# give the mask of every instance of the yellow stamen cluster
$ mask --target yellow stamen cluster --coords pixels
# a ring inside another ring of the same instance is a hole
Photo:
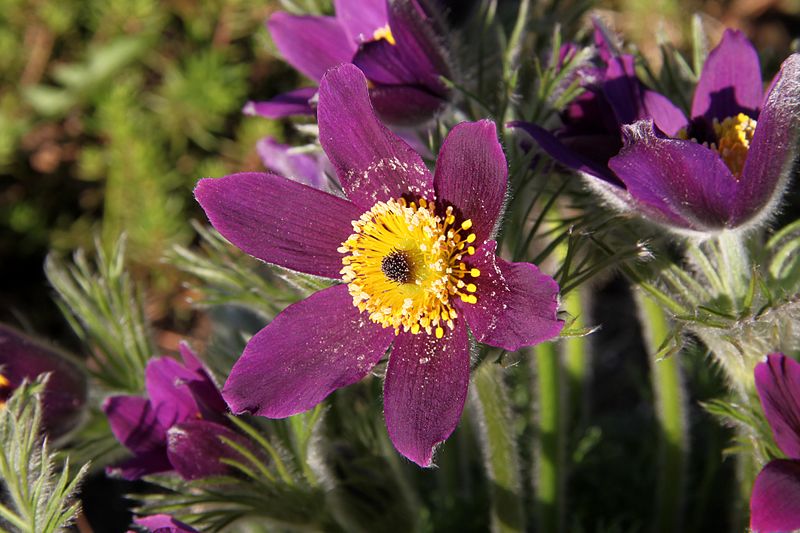
[[[715,118],[712,125],[717,139],[717,143],[704,143],[702,144],[717,152],[736,178],[740,178],[742,173],[752,139],[756,128],[757,122],[742,112],[735,116],[726,118],[721,123]],[[687,128],[683,128],[676,134],[677,138],[688,140]],[[692,141],[699,142],[694,137]]]
[[[373,40],[377,41],[383,39],[384,39],[391,45],[396,45],[395,39],[388,24],[375,30],[373,34]]]
[[[721,122],[714,120],[713,127],[718,139],[717,146],[714,147],[728,167],[737,178],[741,176],[756,126],[757,122],[742,112],[734,117],[730,117]]]
[[[356,306],[360,311],[368,313],[370,319],[384,327],[393,327],[396,333],[403,332],[435,334],[438,339],[444,336],[444,325],[453,330],[457,314],[452,304],[453,298],[459,297],[464,303],[477,304],[476,285],[469,280],[480,275],[479,268],[470,268],[461,260],[466,256],[474,254],[475,233],[468,233],[473,224],[469,219],[457,224],[452,207],[447,207],[441,216],[436,214],[435,205],[421,198],[417,203],[400,199],[377,203],[353,223],[354,232],[337,250],[344,255],[341,273]]]

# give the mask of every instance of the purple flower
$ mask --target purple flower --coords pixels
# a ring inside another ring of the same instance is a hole
[[[24,380],[31,381],[41,374],[51,373],[42,397],[42,421],[44,429],[50,437],[56,438],[65,434],[77,426],[86,403],[87,391],[86,376],[80,367],[61,352],[28,337],[7,325],[0,324],[0,408]]]
[[[147,398],[135,396],[114,396],[107,399],[103,406],[115,437],[133,453],[134,457],[111,469],[126,479],[132,480],[150,474],[175,470],[186,480],[230,473],[228,467],[219,460],[224,457],[240,459],[239,454],[221,440],[223,437],[249,448],[249,442],[227,426],[225,415],[227,408],[221,394],[203,366],[185,343],[180,348],[183,364],[170,357],[155,358],[148,363],[145,374]]]
[[[370,80],[370,95],[375,108],[383,120],[398,125],[416,124],[432,118],[447,102],[450,92],[441,80],[441,76],[452,78],[442,45],[442,36],[416,0],[334,0],[336,16],[298,16],[279,11],[271,17],[267,25],[279,51],[290,64],[312,80],[319,80],[328,69],[342,63],[355,63]],[[249,102],[244,109],[244,113],[276,118],[297,114],[314,114],[310,101],[316,93],[316,88],[309,87],[291,91],[265,102]]]
[[[751,528],[756,532],[792,531],[800,528],[800,364],[780,353],[768,355],[766,362],[759,363],[755,368],[755,382],[764,412],[778,446],[787,458],[770,461],[757,476],[751,497]]]
[[[400,453],[422,466],[430,465],[434,446],[449,436],[460,418],[467,392],[470,359],[467,323],[477,341],[513,351],[555,337],[564,324],[556,318],[558,285],[530,263],[508,263],[495,255],[497,244],[492,238],[505,201],[508,168],[492,121],[458,124],[442,145],[434,176],[428,171],[419,155],[377,119],[370,104],[367,81],[361,71],[351,65],[342,65],[329,71],[321,82],[318,113],[321,144],[335,168],[347,200],[270,174],[247,173],[200,181],[194,193],[215,228],[245,252],[270,263],[312,275],[344,281],[289,307],[250,340],[222,390],[231,409],[280,419],[311,408],[335,390],[361,380],[392,346],[384,387],[384,411],[390,437]]]
[[[280,143],[271,137],[265,137],[257,142],[256,149],[265,167],[272,172],[318,189],[325,190],[329,188],[329,181],[325,172],[330,165],[326,157],[320,154],[303,153],[291,146]]]
[[[606,49],[607,65],[601,81],[569,108],[564,128],[555,135],[533,124],[513,123],[527,132],[556,160],[591,177],[590,182],[614,204],[623,209],[635,209],[649,218],[680,231],[710,233],[758,224],[769,216],[782,195],[797,156],[797,146],[800,135],[800,54],[794,54],[786,60],[764,96],[758,57],[750,42],[739,31],[727,30],[721,42],[708,56],[695,91],[690,120],[664,96],[645,87],[636,77],[633,56],[615,56]]]
[[[198,531],[185,523],[181,522],[166,514],[159,514],[157,515],[152,515],[135,519],[134,523],[144,529],[152,533],[198,533]]]

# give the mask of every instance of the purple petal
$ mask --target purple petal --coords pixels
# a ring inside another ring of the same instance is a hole
[[[468,337],[464,320],[457,319],[454,330],[447,329],[444,337],[438,340],[434,335],[402,333],[397,337],[390,355],[384,387],[384,412],[389,435],[395,447],[400,453],[420,466],[427,467],[431,465],[435,446],[448,438],[458,424],[463,408],[468,388],[469,374],[469,350]]]
[[[277,119],[289,116],[298,115],[314,115],[314,110],[309,101],[313,98],[317,91],[317,87],[307,87],[298,89],[285,93],[279,95],[267,101],[249,101],[244,107],[242,111],[245,115],[256,115],[272,119]]]
[[[150,360],[145,371],[145,381],[147,393],[153,410],[162,427],[168,428],[177,423],[201,416],[200,410],[187,383],[196,380],[198,376],[170,357],[161,357]]]
[[[678,227],[701,231],[718,230],[731,225],[733,207],[739,188],[739,184],[717,153],[695,142],[657,137],[651,121],[641,121],[626,128],[626,145],[619,155],[610,160],[609,166],[625,184],[631,196],[638,202],[648,208],[656,210]]]
[[[553,278],[541,272],[535,265],[528,263],[510,263],[495,255],[497,242],[488,240],[468,261],[470,267],[479,269],[480,277],[470,279],[476,286],[477,304],[458,303],[458,308],[468,323],[476,339],[480,342],[512,351],[552,339],[558,335],[564,324],[557,316],[559,287]]]
[[[294,147],[280,143],[270,137],[265,137],[257,142],[256,149],[265,167],[279,175],[321,190],[325,190],[328,184],[328,180],[324,170],[324,166],[317,157],[304,153],[297,153]]]
[[[705,63],[696,88],[691,111],[692,117],[704,116],[709,120],[717,119],[721,121],[742,112],[752,117],[756,117],[762,100],[762,82],[759,58],[756,51],[744,34],[737,30],[727,29],[717,47],[710,52]]]
[[[396,44],[392,45],[383,39],[363,44],[352,61],[363,69],[366,76],[372,81],[379,84],[416,84],[427,87],[435,94],[445,95],[447,90],[438,76],[450,77],[449,68],[445,59],[441,41],[430,21],[424,12],[414,0],[395,0],[389,3],[388,21]],[[385,69],[380,63],[390,63]],[[376,77],[372,78],[374,68]]]
[[[782,531],[793,531],[800,528],[800,462],[792,460],[775,460],[768,463],[757,476],[754,484],[750,502],[751,517],[750,526],[754,532],[759,533]]]
[[[442,110],[447,101],[440,97],[418,87],[406,85],[383,85],[370,88],[369,93],[373,107],[383,121],[394,126],[413,126],[429,120]]]
[[[387,0],[334,0],[334,7],[337,19],[352,42],[359,43],[373,39],[375,31],[388,25]]]
[[[374,323],[354,306],[346,285],[338,285],[318,292],[306,299],[288,307],[249,341],[241,357],[234,366],[223,390],[223,395],[234,413],[250,412],[272,418],[282,418],[307,410],[319,403],[333,391],[356,382],[363,378],[384,354],[394,337],[393,330]]]
[[[278,176],[258,173],[242,173],[215,179],[201,179],[195,190],[195,196],[205,211],[212,225],[225,237],[245,252],[267,262],[309,274],[338,279],[342,264],[337,248],[352,234],[351,222],[360,217],[364,210],[345,200]]]
[[[32,338],[4,324],[0,324],[0,374],[10,383],[5,392],[0,386],[0,400],[5,400],[7,395],[25,379],[32,380],[44,373],[50,373],[43,397],[43,424],[46,432],[52,437],[62,436],[75,428],[86,404],[87,394],[87,382],[85,374],[81,367],[70,359],[68,355],[38,340]]]
[[[319,135],[322,146],[332,163],[348,197],[365,210],[369,209],[378,201],[385,201],[407,195],[433,199],[432,177],[419,155],[378,120],[370,103],[366,79],[361,71],[353,65],[345,64],[331,69],[321,81],[318,111]]]
[[[117,440],[134,453],[139,454],[163,448],[166,438],[165,428],[160,424],[150,403],[146,398],[131,396],[114,396],[106,399],[103,405],[103,410],[107,417],[112,431]]]
[[[249,441],[241,435],[223,425],[203,420],[194,420],[181,423],[169,429],[167,450],[168,458],[175,470],[182,477],[187,480],[193,480],[211,476],[232,475],[235,471],[220,460],[225,458],[248,464],[248,460],[233,448],[220,439],[225,438],[247,449],[251,448]]]
[[[621,145],[621,139],[620,128],[610,104],[603,94],[592,89],[588,89],[572,101],[561,115],[563,126],[559,131],[559,137],[569,136],[603,135],[615,139],[617,146],[617,152]],[[607,163],[607,157],[602,163]]]
[[[107,467],[106,471],[109,475],[122,477],[123,479],[131,481],[140,479],[145,476],[165,472],[171,471],[173,468],[167,457],[165,442],[161,447],[141,453],[119,464]]]
[[[199,360],[186,342],[180,342],[179,348],[185,367],[196,376],[186,381],[185,385],[190,391],[202,417],[207,420],[224,420],[223,414],[227,411],[227,407],[219,389],[206,368]]]
[[[519,121],[508,123],[509,127],[520,129],[532,137],[547,154],[560,163],[570,168],[599,178],[608,182],[617,184],[621,182],[609,169],[599,162],[586,157],[583,152],[574,151],[551,133],[535,124]]]
[[[153,533],[199,533],[197,530],[184,523],[179,521],[168,515],[162,514],[136,518],[133,523],[148,529]]]
[[[613,109],[619,124],[629,124],[643,119],[652,118],[658,128],[672,137],[682,128],[686,126],[688,122],[682,111],[664,96],[645,87],[637,77],[635,70],[635,58],[629,54],[610,59],[603,84],[603,91]]]
[[[593,39],[600,58],[604,63],[608,63],[612,58],[618,56],[620,47],[617,36],[611,34],[608,29],[598,17],[592,17],[593,31]]]
[[[440,38],[422,9],[412,0],[398,0],[390,2],[389,23],[396,45],[382,39],[362,44],[352,61],[359,67],[375,87],[371,92],[376,110],[382,117],[395,123],[410,124],[427,121],[446,104],[450,92],[439,77],[452,77],[440,42]],[[393,103],[389,100],[391,93],[403,98],[402,102]],[[408,114],[404,116],[399,109],[401,103],[407,106]],[[403,87],[404,91],[384,91],[393,87]]]
[[[800,364],[782,354],[777,353],[768,355],[766,362],[759,363],[754,370],[756,388],[759,395],[766,418],[772,429],[776,442],[780,448],[789,458],[800,459]]]
[[[337,19],[332,17],[310,16],[297,16],[282,12],[277,12],[268,20],[267,27],[278,49],[286,60],[299,71],[314,80],[319,80],[330,67],[350,61],[356,49],[355,43],[351,41]]]
[[[440,209],[452,204],[461,220],[471,219],[473,225],[471,231],[477,236],[476,247],[493,235],[495,226],[504,205],[508,171],[505,156],[498,140],[494,122],[487,120],[476,122],[466,122],[459,124],[452,129],[444,141],[440,150],[436,165],[434,183]]]
[[[736,200],[735,211],[736,220],[742,222],[761,212],[771,214],[771,205],[777,202],[784,191],[798,157],[800,142],[800,54],[793,54],[784,62],[767,95],[761,110],[740,181],[741,191]]]

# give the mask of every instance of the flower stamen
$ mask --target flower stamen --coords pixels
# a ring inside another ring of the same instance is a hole
[[[373,40],[377,41],[383,39],[387,41],[391,45],[396,45],[395,39],[391,31],[389,24],[387,23],[386,25],[375,30],[373,34]]]
[[[718,119],[714,119],[712,125],[717,142],[706,142],[700,143],[718,153],[723,161],[737,180],[741,176],[757,123],[758,122],[742,112],[735,116],[729,117],[720,122]],[[701,142],[696,138],[689,138],[688,128],[683,128],[676,134],[676,138]]]
[[[385,327],[393,327],[397,335],[402,331],[417,334],[423,331],[442,339],[446,327],[453,329],[457,313],[451,301],[456,297],[467,303],[477,303],[477,286],[473,283],[465,283],[464,278],[476,278],[481,273],[475,268],[468,268],[463,259],[475,251],[474,247],[465,245],[476,241],[475,233],[467,233],[472,227],[472,220],[464,220],[457,226],[452,206],[447,207],[442,215],[436,215],[436,205],[423,199],[410,203],[402,198],[377,203],[352,224],[354,232],[337,251],[343,254],[341,274],[353,299],[353,304],[373,321]]]

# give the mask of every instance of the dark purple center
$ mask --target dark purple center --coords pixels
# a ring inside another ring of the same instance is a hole
[[[381,270],[388,279],[402,284],[411,282],[413,278],[412,264],[407,253],[403,251],[393,251],[382,259],[381,264]]]

